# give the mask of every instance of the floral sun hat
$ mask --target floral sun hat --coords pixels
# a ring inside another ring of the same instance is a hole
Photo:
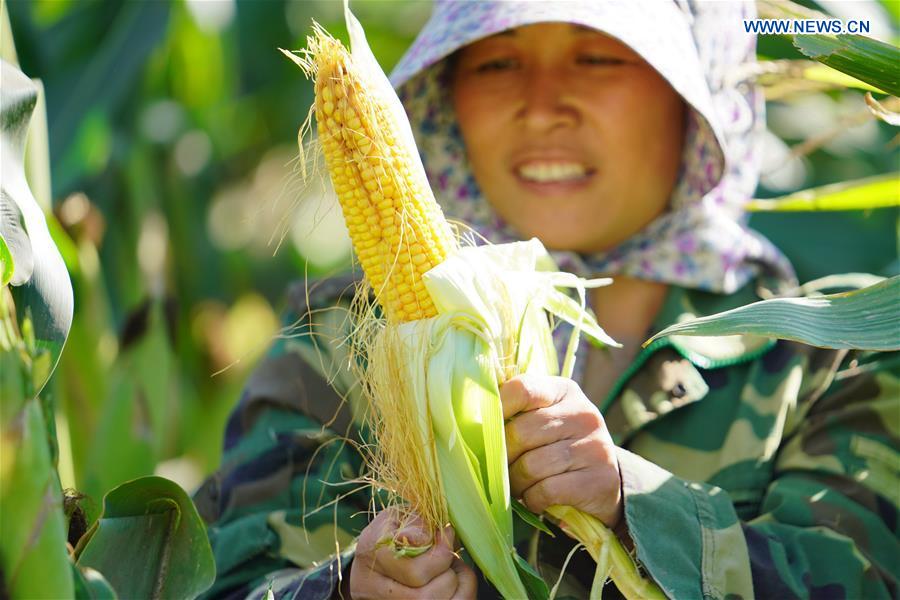
[[[756,136],[764,126],[762,94],[752,85],[734,81],[732,74],[743,63],[755,60],[755,37],[744,33],[741,19],[753,17],[753,2],[679,2],[663,0],[436,0],[432,16],[390,76],[407,110],[428,177],[445,214],[473,226],[482,235],[496,244],[522,237],[492,211],[472,175],[445,82],[446,57],[471,42],[508,29],[541,22],[567,22],[596,29],[624,42],[661,74],[689,105],[685,143],[679,177],[670,199],[669,210],[631,238],[610,251],[592,254],[553,252],[560,267],[584,276],[622,275],[722,293],[733,293],[759,272],[793,281],[793,270],[786,258],[765,238],[745,226],[743,207],[756,187],[758,175]]]

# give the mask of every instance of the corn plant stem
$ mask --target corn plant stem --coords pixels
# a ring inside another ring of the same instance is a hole
[[[616,536],[597,518],[569,506],[553,505],[545,511],[551,516],[565,523],[565,528],[577,539],[582,542],[598,565],[598,572],[591,590],[591,598],[599,598],[606,572],[627,599],[666,599],[665,595],[655,582],[641,576],[635,563]]]

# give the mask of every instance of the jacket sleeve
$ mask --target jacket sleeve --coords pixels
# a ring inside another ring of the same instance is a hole
[[[640,564],[671,598],[897,598],[900,557],[897,524],[900,477],[900,391],[897,374],[897,354],[874,354],[843,362],[844,368],[823,381],[805,381],[800,389],[807,389],[788,418],[789,424],[774,457],[772,476],[755,517],[741,520],[728,493],[716,486],[684,480],[630,452],[620,449],[618,458],[622,476],[627,526]]]
[[[311,600],[337,597],[337,588],[351,561],[354,539],[367,523],[370,496],[358,482],[362,461],[354,446],[359,435],[346,394],[341,398],[320,374],[321,364],[310,364],[318,359],[335,364],[327,344],[316,346],[306,324],[293,325],[251,376],[226,426],[222,467],[203,484],[193,498],[206,522],[216,562],[217,579],[205,597],[232,598],[263,595],[269,587],[277,594],[289,590]]]

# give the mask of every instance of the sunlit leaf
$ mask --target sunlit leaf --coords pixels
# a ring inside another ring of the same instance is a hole
[[[110,491],[104,498],[102,515],[75,548],[78,567],[90,567],[100,572],[121,598],[193,598],[211,586],[215,577],[215,564],[204,526],[190,498],[176,483],[160,477],[144,477],[124,484]]]
[[[14,271],[14,261],[11,253],[2,234],[0,234],[0,287],[9,285]]]
[[[896,2],[896,0],[879,0],[879,3],[890,16],[891,21],[895,27],[900,25],[900,3]]]
[[[887,175],[838,183],[800,191],[776,199],[755,199],[746,204],[746,210],[753,212],[792,211],[835,211],[858,210],[900,206],[900,178],[895,173]]]
[[[745,67],[749,76],[754,76],[757,83],[763,87],[767,99],[771,100],[780,99],[794,95],[834,89],[856,89],[879,92],[878,88],[823,64],[810,60],[761,60]]]
[[[32,111],[37,101],[37,88],[24,74],[6,62],[2,62],[2,87],[0,91],[1,130],[3,151],[0,157],[0,232],[16,266],[10,281],[18,319],[30,318],[37,346],[50,352],[47,376],[52,372],[66,339],[73,315],[73,297],[71,284],[63,261],[50,235],[44,215],[30,191],[23,169],[25,137]],[[34,395],[38,395],[46,379],[37,382]]]
[[[814,64],[804,69],[803,75],[807,80],[833,85],[839,87],[852,88],[873,91],[877,91],[877,88],[845,73],[824,65],[818,65]]]
[[[15,286],[23,285],[31,279],[34,269],[34,257],[32,247],[27,233],[23,227],[21,213],[17,205],[5,191],[0,191],[0,237],[3,241],[4,251],[2,257],[8,266],[4,270],[9,269],[9,277],[4,277],[4,284],[9,283]]]
[[[900,275],[859,290],[809,298],[779,298],[761,301],[714,315],[685,321],[668,327],[651,338],[645,344],[662,337],[674,335],[705,336],[721,336],[747,334],[791,340],[819,347],[861,349],[891,351],[900,349],[900,311],[897,307],[900,296]]]

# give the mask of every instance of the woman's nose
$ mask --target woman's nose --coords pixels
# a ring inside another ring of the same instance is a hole
[[[564,127],[576,124],[578,119],[577,107],[572,102],[571,86],[567,85],[567,81],[558,70],[546,69],[534,69],[528,73],[522,91],[523,95],[520,116],[525,126],[537,132],[544,132],[552,130],[558,127]]]

